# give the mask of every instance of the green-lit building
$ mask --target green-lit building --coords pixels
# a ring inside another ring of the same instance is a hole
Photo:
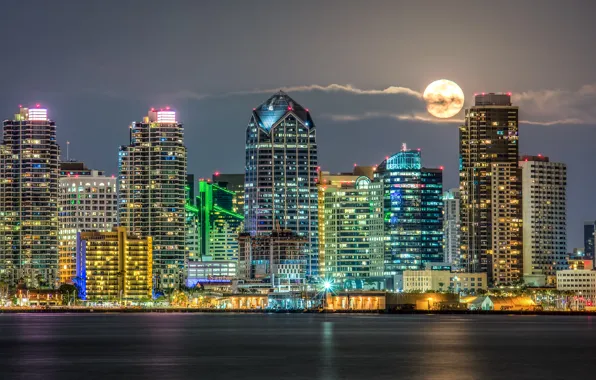
[[[198,245],[201,258],[208,257],[213,260],[237,260],[238,256],[238,234],[241,230],[244,218],[241,214],[234,211],[236,202],[235,201],[236,194],[234,191],[205,180],[198,181],[198,194],[196,200],[196,207],[198,211]]]
[[[409,150],[404,143],[401,151],[388,158],[379,165],[374,176],[383,182],[384,194],[385,256],[384,254],[385,275],[394,275],[406,270],[412,270],[423,269],[426,262],[443,262],[442,169],[424,168],[421,163],[421,152],[417,150]]]

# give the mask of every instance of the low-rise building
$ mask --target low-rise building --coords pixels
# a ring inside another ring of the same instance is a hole
[[[152,237],[141,239],[128,234],[128,230],[124,227],[119,227],[109,232],[87,231],[77,233],[76,284],[79,288],[80,299],[96,301],[132,301],[150,298],[152,294]]]
[[[579,307],[581,305],[592,306],[596,300],[596,271],[587,269],[581,270],[563,270],[557,272],[557,290],[575,293],[572,301]]]
[[[189,261],[188,268],[187,287],[194,287],[200,284],[230,284],[232,279],[236,278],[237,268],[237,260],[206,260],[204,256],[203,261]]]
[[[471,310],[498,311],[534,311],[537,307],[534,301],[529,297],[522,297],[524,296],[515,297],[479,296],[474,296],[472,297],[461,298],[461,302],[467,305],[467,308]]]
[[[487,290],[487,277],[486,273],[477,273],[455,272],[444,270],[435,270],[428,269],[424,270],[407,270],[403,272],[403,292],[409,292],[444,291],[469,294],[477,292],[480,290]]]

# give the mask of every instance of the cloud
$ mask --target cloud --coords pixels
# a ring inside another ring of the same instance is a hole
[[[525,120],[519,123],[539,125],[590,124],[596,124],[596,84],[588,84],[581,87],[577,90],[552,89],[514,93],[512,96],[512,102],[520,107],[520,113]]]
[[[463,123],[463,119],[456,119],[452,118],[448,119],[443,119],[435,118],[427,114],[422,113],[410,114],[387,113],[383,112],[367,112],[360,114],[324,114],[323,117],[340,122],[352,122],[365,120],[369,119],[384,118],[406,121],[411,121],[438,124],[459,124]]]

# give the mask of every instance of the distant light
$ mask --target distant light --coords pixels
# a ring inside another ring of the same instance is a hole
[[[440,170],[444,170],[444,167],[442,166],[439,167]]]
[[[151,111],[154,112],[155,110],[154,106],[153,108],[152,106]]]
[[[421,151],[421,148],[418,148],[417,151]]]
[[[307,111],[305,112],[309,112],[309,109],[308,108],[304,109]]]
[[[168,106],[166,106],[166,110],[170,110],[170,107]]]
[[[542,154],[538,154],[538,157],[542,157]]]
[[[22,104],[19,104],[19,108],[22,108],[23,107]]]
[[[291,112],[292,108],[293,107],[288,106],[288,110],[290,110]]]
[[[324,281],[324,289],[327,290],[331,289],[331,282],[329,281]]]
[[[215,176],[219,176],[220,174],[217,170],[214,174]]]
[[[253,111],[256,111],[256,108],[253,108]]]
[[[508,95],[511,96],[513,94],[510,92],[508,92]]]
[[[36,107],[39,108],[40,106],[39,102],[37,105],[36,103]]]
[[[386,160],[390,159],[389,158],[389,156],[386,156]]]
[[[483,95],[485,95],[484,91],[482,94]]]

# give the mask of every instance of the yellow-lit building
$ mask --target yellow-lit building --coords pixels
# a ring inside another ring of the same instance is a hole
[[[130,235],[125,227],[119,227],[110,232],[102,232],[94,231],[80,232],[77,237],[77,275],[79,284],[82,290],[82,298],[87,300],[124,301],[140,300],[151,296],[152,290],[152,237],[140,239]]]
[[[474,273],[452,272],[445,270],[407,270],[403,272],[403,292],[425,292],[430,290],[435,291],[446,291],[458,293],[464,293],[468,294],[482,290],[487,290],[487,273]]]

